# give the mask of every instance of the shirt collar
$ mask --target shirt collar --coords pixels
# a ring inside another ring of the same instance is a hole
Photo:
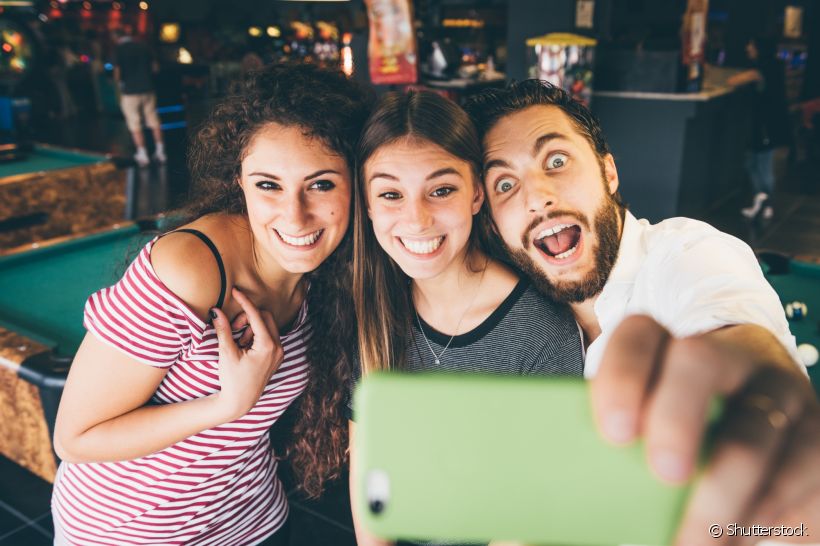
[[[646,253],[643,242],[645,232],[649,224],[645,221],[639,221],[628,210],[625,211],[623,228],[616,261],[611,271],[606,284],[623,283],[633,283],[643,263]]]

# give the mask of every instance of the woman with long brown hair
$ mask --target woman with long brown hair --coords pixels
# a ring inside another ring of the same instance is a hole
[[[358,357],[362,374],[383,370],[474,372],[509,374],[550,374],[581,375],[583,358],[578,329],[568,309],[543,298],[517,271],[503,261],[491,238],[481,179],[481,147],[475,128],[466,113],[456,104],[430,91],[385,95],[366,122],[357,150],[358,171],[354,199],[354,292],[358,329]],[[356,525],[358,544],[383,544]],[[351,459],[355,457],[355,444],[351,441]],[[351,421],[351,440],[356,429]]]
[[[304,65],[273,67],[247,76],[235,93],[217,107],[197,136],[191,157],[192,175],[201,197],[190,207],[192,222],[150,241],[117,284],[91,295],[85,309],[86,336],[71,367],[57,417],[54,446],[62,461],[56,479],[52,504],[57,544],[214,544],[219,545],[286,544],[287,503],[267,431],[292,401],[306,390],[293,459],[305,490],[315,493],[343,465],[346,427],[338,404],[343,400],[349,368],[337,349],[351,334],[349,283],[352,151],[367,109],[364,92],[341,75]],[[245,343],[228,318],[245,312],[251,335]]]

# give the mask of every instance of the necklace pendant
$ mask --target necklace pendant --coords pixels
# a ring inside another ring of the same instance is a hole
[[[435,361],[435,365],[440,365],[440,359],[436,358]]]

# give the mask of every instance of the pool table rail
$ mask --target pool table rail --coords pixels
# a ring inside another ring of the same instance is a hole
[[[0,453],[47,481],[54,482],[58,461],[52,447],[54,420],[68,369],[68,362],[55,360],[49,347],[15,332],[0,327]]]

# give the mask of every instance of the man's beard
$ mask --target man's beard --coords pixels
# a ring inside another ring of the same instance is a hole
[[[607,194],[602,205],[596,213],[594,223],[598,243],[593,249],[595,260],[595,267],[581,280],[572,282],[566,281],[551,281],[546,274],[524,249],[513,250],[507,247],[510,259],[521,271],[530,278],[536,288],[549,299],[564,303],[580,303],[600,293],[607,281],[618,255],[620,240],[618,220],[620,209],[613,199]]]

